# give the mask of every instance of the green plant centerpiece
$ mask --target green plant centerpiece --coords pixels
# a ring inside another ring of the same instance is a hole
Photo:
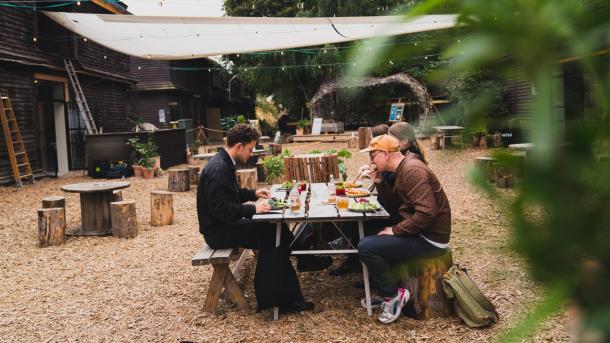
[[[311,127],[312,123],[309,119],[302,119],[297,122],[297,128],[304,129],[310,127]]]
[[[266,181],[269,183],[273,183],[281,177],[284,173],[284,154],[265,159],[263,166],[266,172]]]

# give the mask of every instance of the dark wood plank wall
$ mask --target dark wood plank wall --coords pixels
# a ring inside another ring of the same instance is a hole
[[[0,44],[0,55],[6,58],[13,58],[17,60],[23,60],[31,62],[46,64],[47,60],[44,53],[40,51],[37,42],[32,41],[36,34],[36,24],[35,20],[36,14],[32,11],[20,9],[15,9],[4,7],[0,7],[0,40],[3,44]]]
[[[143,121],[159,125],[159,118],[158,113],[159,109],[165,109],[166,113],[166,123],[170,121],[170,118],[168,112],[168,104],[171,100],[173,91],[153,91],[149,92],[139,92],[134,96],[136,105],[136,114],[141,117]]]
[[[80,77],[80,81],[88,103],[98,126],[103,128],[103,132],[112,132],[129,131],[133,124],[127,120],[129,101],[128,85],[124,83],[110,80],[105,80],[101,82],[99,78],[85,77]]]
[[[80,65],[86,69],[88,68],[93,70],[111,73],[121,76],[131,76],[130,73],[129,57],[125,55],[90,41],[85,42],[85,41],[79,38],[78,43],[77,60]]]
[[[36,134],[37,130],[35,116],[35,103],[33,91],[33,83],[32,72],[20,70],[15,70],[0,62],[0,72],[3,74],[0,78],[0,94],[9,96],[11,100],[30,162],[33,169],[40,169],[40,162],[37,145]],[[0,181],[6,178],[12,178],[11,168],[3,132],[0,130]]]
[[[170,69],[168,61],[158,61],[148,60],[132,57],[131,58],[131,67],[130,72],[137,80],[137,87],[140,89],[146,89],[159,88],[164,86],[169,87],[171,83]]]

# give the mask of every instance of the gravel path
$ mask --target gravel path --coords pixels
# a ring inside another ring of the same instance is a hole
[[[149,191],[167,189],[167,175],[148,181],[130,178],[131,186],[123,191],[125,200],[136,200],[139,234],[135,239],[120,239],[112,237],[70,238],[63,246],[44,248],[36,247],[37,223],[36,211],[43,197],[50,195],[64,195],[66,199],[68,228],[76,227],[80,221],[79,195],[64,193],[59,189],[63,184],[90,181],[82,172],[73,172],[59,179],[46,179],[19,189],[0,187],[0,276],[0,342],[54,342],[75,341],[98,342],[157,342],[248,342],[252,341],[305,342],[398,342],[450,342],[489,341],[523,317],[540,298],[540,291],[529,278],[524,264],[509,248],[510,238],[507,218],[490,199],[470,185],[466,176],[474,157],[487,151],[465,150],[430,151],[430,164],[442,183],[449,198],[453,216],[452,246],[454,261],[467,268],[479,286],[496,304],[501,318],[500,323],[487,329],[473,330],[460,323],[458,319],[439,319],[423,322],[402,318],[392,325],[382,325],[373,317],[368,317],[357,301],[363,291],[352,287],[359,279],[359,274],[335,279],[324,272],[300,274],[304,296],[316,303],[316,312],[284,316],[277,322],[271,321],[271,312],[239,311],[228,302],[220,301],[216,316],[201,311],[211,273],[211,266],[191,267],[190,259],[204,241],[198,231],[195,204],[195,191],[174,194],[175,225],[154,228],[149,225],[150,208]],[[565,316],[561,313],[540,328],[532,341],[568,341]],[[345,143],[310,143],[285,145],[293,153],[346,147]],[[245,276],[241,282],[251,304],[255,304],[252,283],[254,260],[250,258]],[[367,161],[367,156],[351,149],[355,156],[347,161],[350,177],[354,177],[356,168]],[[503,191],[505,196],[510,197],[510,191]]]

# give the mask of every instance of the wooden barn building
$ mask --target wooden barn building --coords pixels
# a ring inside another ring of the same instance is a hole
[[[130,75],[129,57],[103,47],[67,30],[50,19],[41,11],[129,14],[121,2],[106,2],[102,0],[91,0],[78,4],[69,2],[57,7],[58,2],[23,2],[21,7],[0,6],[0,34],[2,42],[0,46],[0,94],[10,98],[32,168],[35,176],[60,176],[71,170],[85,168],[85,154],[84,135],[86,131],[75,101],[74,93],[63,59],[71,59],[96,125],[104,132],[126,131],[131,126],[126,119],[131,91],[137,80]],[[0,140],[0,183],[12,182],[12,174],[4,134]]]

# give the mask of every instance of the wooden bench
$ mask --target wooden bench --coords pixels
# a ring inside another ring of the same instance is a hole
[[[241,309],[247,309],[249,306],[236,281],[236,274],[238,274],[245,259],[247,250],[243,251],[237,264],[232,272],[229,268],[229,264],[231,257],[238,254],[238,249],[213,249],[204,244],[203,248],[196,253],[191,261],[193,266],[212,264],[213,268],[212,278],[209,285],[204,305],[204,311],[212,313],[214,312],[224,287],[226,294],[237,307]]]

